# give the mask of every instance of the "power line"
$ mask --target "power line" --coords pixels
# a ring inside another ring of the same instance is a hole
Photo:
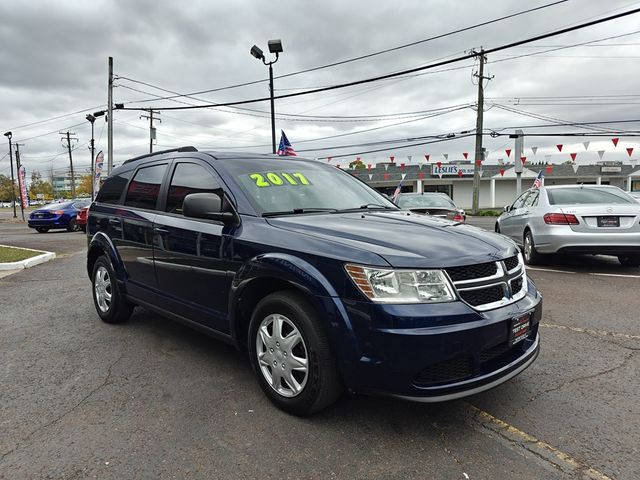
[[[511,14],[476,24],[420,40],[364,55],[311,68],[289,73],[274,77],[274,79],[280,79],[315,71],[369,58],[442,38],[475,29],[532,12],[540,10],[566,2],[567,0],[560,0]],[[211,93],[261,83],[267,81],[264,79],[222,87],[194,92],[187,94],[180,94],[174,91],[175,96],[161,98],[168,99]],[[127,77],[121,76],[116,77],[155,88],[153,85]],[[128,103],[140,103],[152,101],[147,99]]]
[[[299,96],[306,95],[378,81],[384,79],[398,77],[410,73],[432,69],[437,67],[454,63],[475,57],[476,53],[471,53],[466,55],[411,69],[398,72],[340,84],[328,87],[276,96],[276,99],[290,98]],[[567,33],[627,16],[640,12],[640,7],[632,10],[558,30],[513,42],[485,50],[485,54],[489,54],[533,42]],[[269,101],[271,97],[263,97],[261,98],[223,103],[207,104],[199,106],[169,107],[154,107],[158,110],[184,110],[202,108],[240,105],[265,101]],[[127,107],[123,107],[122,110],[147,110],[145,109]]]

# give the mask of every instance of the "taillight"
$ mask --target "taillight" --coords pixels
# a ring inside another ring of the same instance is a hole
[[[464,222],[464,218],[460,213],[456,213],[456,214],[453,218],[454,221],[463,222]]]
[[[548,213],[543,216],[543,218],[546,224],[555,225],[575,225],[580,224],[576,216],[572,214],[556,213]]]

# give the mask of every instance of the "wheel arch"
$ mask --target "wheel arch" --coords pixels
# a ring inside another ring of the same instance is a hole
[[[229,299],[229,313],[231,334],[237,346],[242,349],[246,347],[246,343],[251,314],[260,300],[270,294],[278,291],[291,290],[303,295],[311,304],[322,319],[333,347],[342,350],[344,341],[350,343],[350,349],[355,352],[356,343],[352,326],[342,301],[332,285],[318,269],[302,258],[287,254],[273,253],[259,256],[244,264],[234,278]]]
[[[87,275],[91,278],[96,260],[102,255],[106,255],[110,260],[116,276],[116,279],[120,282],[124,282],[126,278],[126,273],[122,262],[118,254],[116,249],[111,240],[107,235],[102,232],[97,232],[89,243],[87,255]]]

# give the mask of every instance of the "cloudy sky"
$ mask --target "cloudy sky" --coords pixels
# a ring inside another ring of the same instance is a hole
[[[366,55],[432,37],[554,2],[550,0],[525,2],[513,0],[475,1],[407,0],[399,2],[285,0],[276,3],[253,0],[176,2],[143,0],[50,1],[34,0],[20,4],[0,3],[0,131],[13,131],[13,139],[21,143],[22,160],[28,171],[66,171],[69,162],[58,132],[75,132],[74,166],[89,166],[90,125],[84,115],[106,107],[108,56],[114,56],[114,101],[130,107],[157,108],[240,101],[268,96],[268,68],[248,53],[254,43],[267,53],[267,40],[281,38],[284,52],[274,67],[276,77]],[[604,159],[629,161],[638,158],[640,143],[632,136],[612,132],[640,130],[640,13],[588,28],[489,55],[485,73],[494,77],[486,87],[485,128],[507,135],[520,126],[525,127],[525,156],[536,161],[565,162],[573,152],[581,164],[598,161],[597,150],[605,150]],[[463,159],[463,152],[473,152],[475,139],[458,133],[475,129],[477,87],[473,76],[478,64],[470,59],[401,77],[276,101],[277,130],[284,129],[295,148],[310,157],[332,157],[331,162],[345,164],[359,156],[366,164],[384,161],[390,156],[416,162],[428,154],[431,161]],[[570,0],[535,12],[364,59],[275,80],[276,96],[378,76],[465,55],[470,49],[491,48],[639,7],[640,2],[585,0]],[[163,111],[157,124],[157,150],[191,144],[201,149],[271,152],[269,102],[259,102],[234,107]],[[147,153],[149,146],[148,120],[141,118],[142,111],[116,111],[114,115],[114,157],[116,166],[129,157]],[[490,164],[506,158],[505,149],[514,146],[508,136],[484,137]],[[456,137],[443,142],[405,147],[408,138],[457,133]],[[107,125],[101,118],[95,124],[96,150],[107,150]],[[582,126],[542,127],[551,124],[578,122],[636,121]],[[591,133],[585,137],[533,136],[540,133]],[[0,161],[0,174],[10,173],[7,156]],[[162,97],[206,91],[214,92],[169,99]],[[612,146],[611,137],[621,137],[617,147]],[[225,88],[249,82],[257,83],[235,88]],[[0,148],[0,157],[8,151],[8,146]],[[625,148],[635,148],[630,158]]]

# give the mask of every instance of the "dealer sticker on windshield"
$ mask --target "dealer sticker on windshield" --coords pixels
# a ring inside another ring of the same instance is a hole
[[[263,188],[265,187],[289,185],[294,186],[307,185],[311,185],[311,183],[304,174],[297,172],[264,172],[262,173],[252,173],[248,175],[257,187]]]
[[[509,336],[509,345],[511,346],[515,344],[520,342],[526,338],[529,332],[530,326],[530,320],[533,312],[529,312],[525,314],[517,317],[514,317],[511,321]]]

